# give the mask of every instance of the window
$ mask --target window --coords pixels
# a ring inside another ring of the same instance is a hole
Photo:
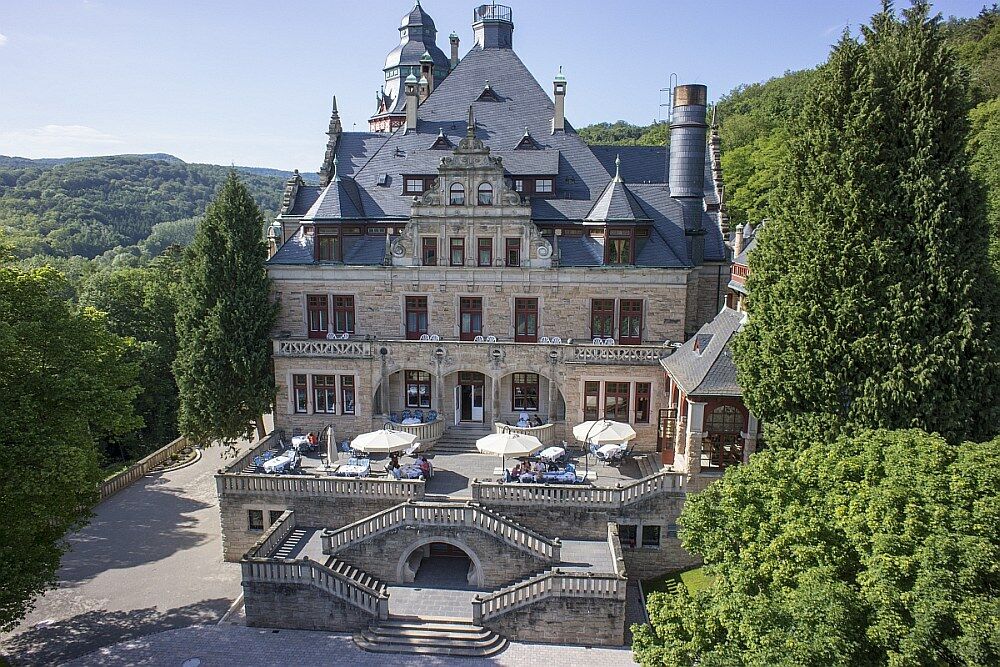
[[[584,421],[596,421],[599,417],[600,382],[594,381],[585,382],[584,393]]]
[[[355,333],[355,320],[354,297],[343,295],[339,296],[335,295],[333,298],[333,332],[342,334],[345,333],[351,334]]]
[[[522,264],[520,260],[521,254],[521,238],[507,238],[505,241],[505,247],[506,265],[510,267],[518,267]]]
[[[542,194],[553,193],[553,179],[535,179],[535,192]]]
[[[269,525],[272,525],[280,519],[283,513],[283,510],[270,510],[268,514],[269,514]]]
[[[534,411],[538,410],[538,401],[539,375],[531,373],[514,373],[512,376],[512,408],[516,411]]]
[[[420,194],[424,192],[424,179],[420,178],[406,178],[404,187],[405,189],[405,193],[412,194]]]
[[[637,345],[641,343],[642,315],[643,305],[642,300],[636,299],[621,299],[619,303],[619,324],[618,343],[623,344]]]
[[[460,297],[460,340],[474,340],[475,337],[482,334],[482,298],[478,297]]]
[[[629,549],[635,549],[637,544],[637,526],[635,525],[619,524],[618,528],[619,534],[619,540],[622,548]]]
[[[723,405],[715,408],[708,416],[705,423],[705,430],[710,432],[725,433],[740,433],[743,428],[743,420],[742,415],[736,406]]]
[[[605,389],[604,418],[627,422],[629,409],[629,382],[605,382]]]
[[[634,423],[649,423],[650,417],[651,383],[636,383],[636,397],[634,419]]]
[[[493,189],[491,184],[487,183],[481,183],[478,188],[478,205],[493,205]]]
[[[676,523],[671,523],[666,525],[666,538],[677,538],[678,534],[678,527]]]
[[[330,234],[317,234],[316,239],[316,259],[320,261],[338,261],[340,258],[340,240],[338,235]]]
[[[465,242],[463,238],[450,238],[450,266],[464,266],[465,262]]]
[[[591,333],[592,337],[613,337],[614,333],[614,309],[615,303],[614,299],[593,299],[591,306]]]
[[[465,201],[465,194],[464,187],[458,183],[453,183],[450,188],[450,194],[449,201],[451,205],[464,205]]]
[[[248,510],[248,529],[252,531],[262,531],[264,528],[263,510]]]
[[[306,413],[308,409],[308,398],[307,375],[293,375],[293,388],[292,392],[293,408],[295,413]]]
[[[515,179],[513,182],[513,188],[516,192],[520,193],[524,193],[524,179]]]
[[[661,527],[657,525],[644,525],[642,528],[642,547],[647,548],[659,548],[660,542]]]
[[[479,238],[477,241],[478,256],[477,258],[479,266],[492,266],[493,262],[493,241],[489,238]]]
[[[431,404],[431,377],[429,373],[422,371],[405,371],[405,395],[406,407],[411,408],[430,408]]]
[[[705,430],[707,434],[702,443],[702,468],[714,468],[719,469],[742,463],[744,441],[740,434],[744,427],[744,415],[737,407],[729,405],[722,405],[712,410],[707,416],[705,422]]]
[[[536,298],[515,298],[515,342],[537,342],[538,312],[538,303]]]
[[[427,297],[406,297],[405,301],[406,333],[406,338],[414,340],[419,339],[422,334],[426,334],[428,330],[428,314]]]
[[[424,237],[422,240],[422,264],[425,266],[433,266],[438,264],[437,257],[438,246],[437,238],[431,237]]]
[[[606,242],[606,248],[605,263],[609,265],[626,265],[632,263],[631,250],[632,246],[631,239],[621,238],[609,238]]]
[[[314,404],[314,413],[336,413],[336,376],[331,376],[313,375]]]
[[[307,295],[307,306],[308,338],[326,338],[328,331],[328,297],[325,295]]]
[[[351,415],[355,414],[355,381],[354,376],[348,375],[340,375],[341,389],[341,398],[342,414],[347,415]]]

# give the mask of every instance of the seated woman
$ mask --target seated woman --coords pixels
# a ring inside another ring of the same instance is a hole
[[[509,472],[511,479],[515,481],[519,481],[523,471],[520,463],[517,463]]]
[[[421,472],[421,474],[425,479],[429,479],[431,475],[431,466],[429,461],[422,455],[417,458],[417,464]]]
[[[318,439],[315,433],[309,432],[307,437],[308,449],[311,451],[315,449],[318,443]]]
[[[531,427],[539,427],[543,425],[543,421],[539,415],[536,414],[532,416],[529,421]]]

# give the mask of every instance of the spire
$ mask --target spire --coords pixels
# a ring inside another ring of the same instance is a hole
[[[621,162],[620,158],[620,154],[616,154],[615,167],[616,165],[616,172],[613,181],[621,184],[622,180],[620,174],[620,166]]]
[[[334,164],[337,146],[342,132],[342,125],[338,110],[336,96],[333,97],[331,116],[327,132],[328,138],[324,159],[320,172],[320,183],[323,187],[329,183],[334,171]]]
[[[333,160],[333,173],[332,180],[336,182],[336,181],[340,181],[340,177],[338,171],[338,164],[339,158],[335,153]]]
[[[475,130],[476,124],[475,122],[473,106],[469,106],[467,125],[467,138],[471,139],[475,138]]]

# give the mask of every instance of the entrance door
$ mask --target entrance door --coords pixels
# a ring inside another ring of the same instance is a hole
[[[473,385],[463,385],[465,384],[461,385],[460,384],[462,405],[460,414],[462,421],[472,421],[473,417]]]
[[[455,409],[454,422],[457,426],[461,421],[462,405],[462,387],[459,385],[455,387],[454,397],[455,399]]]
[[[675,440],[674,431],[676,427],[676,409],[671,408],[659,410],[658,433],[658,450],[661,454],[661,462],[666,465],[673,465],[675,451],[674,444]]]
[[[480,384],[472,386],[472,399],[471,420],[477,422],[484,422],[484,417],[483,403],[484,397],[484,385]]]

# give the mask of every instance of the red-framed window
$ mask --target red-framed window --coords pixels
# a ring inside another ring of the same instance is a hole
[[[610,265],[628,265],[633,263],[633,231],[630,229],[610,229],[606,231],[605,254],[605,264]]]
[[[592,299],[591,304],[591,337],[614,337],[615,313],[615,299]]]
[[[292,392],[293,412],[300,414],[307,413],[308,409],[308,393],[307,376],[303,374],[293,375]]]
[[[314,413],[336,413],[336,376],[314,375],[313,380],[314,404]]]
[[[534,192],[538,194],[554,194],[554,180],[549,178],[537,178],[534,182]]]
[[[643,307],[643,302],[639,299],[621,299],[619,302],[619,333],[617,343],[624,344],[636,345],[641,343]]]
[[[465,240],[462,238],[450,238],[450,243],[449,262],[451,266],[465,266]]]
[[[404,180],[404,194],[422,194],[426,188],[425,179],[423,178],[406,177]]]
[[[521,238],[507,238],[505,241],[505,253],[506,265],[510,267],[517,267],[521,266]]]
[[[316,250],[316,259],[320,261],[339,261],[341,257],[340,236],[335,234],[327,234],[317,233],[315,242]]]
[[[599,417],[600,387],[600,382],[594,381],[588,381],[584,383],[584,421],[596,421]]]
[[[537,342],[538,336],[538,302],[537,298],[515,298],[515,342]]]
[[[651,393],[651,383],[636,383],[636,387],[635,392],[636,396],[635,400],[634,423],[649,423],[650,419]]]
[[[477,336],[482,335],[482,328],[483,310],[481,297],[460,297],[460,340],[473,340]]]
[[[307,314],[308,338],[326,338],[328,333],[329,305],[329,301],[327,295],[307,295]]]
[[[478,254],[477,256],[478,266],[493,266],[493,240],[490,238],[479,238],[477,241],[477,246]]]
[[[342,334],[344,333],[355,334],[355,308],[354,297],[350,295],[335,295],[333,298],[333,332]]]
[[[629,415],[629,400],[630,388],[628,382],[606,382],[604,388],[604,418],[619,421],[627,422]]]
[[[405,398],[406,407],[411,408],[430,408],[431,404],[431,377],[429,373],[422,371],[405,371]]]
[[[537,411],[539,403],[538,401],[539,393],[539,375],[532,373],[514,373],[512,376],[512,408],[515,411]]]
[[[421,296],[408,296],[405,300],[406,339],[418,340],[421,335],[428,333],[428,310],[427,297]]]
[[[355,378],[351,375],[340,375],[341,391],[341,402],[342,414],[347,415],[354,415],[356,410],[356,403]]]
[[[422,256],[422,265],[427,266],[433,266],[438,264],[438,240],[434,237],[425,237],[421,239]]]

